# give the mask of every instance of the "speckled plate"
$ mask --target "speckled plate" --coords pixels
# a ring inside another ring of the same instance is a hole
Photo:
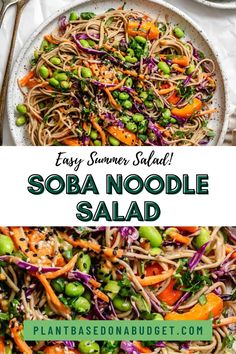
[[[236,9],[236,1],[234,0],[194,0],[204,5],[217,8],[224,9]]]
[[[164,18],[167,14],[170,22],[174,24],[180,24],[185,31],[187,39],[193,42],[194,46],[205,52],[206,56],[214,60],[216,67],[217,90],[214,99],[214,107],[218,107],[219,111],[209,123],[216,133],[215,138],[211,141],[210,145],[222,145],[227,129],[229,115],[228,108],[229,107],[228,100],[227,86],[226,81],[219,57],[215,50],[201,29],[187,16],[179,10],[171,5],[161,0],[128,0],[126,8],[138,10],[148,13],[154,17]],[[15,123],[16,117],[16,113],[15,108],[17,104],[23,100],[22,95],[17,84],[17,79],[23,77],[29,69],[29,64],[32,57],[34,50],[40,46],[44,34],[49,33],[57,26],[58,17],[62,14],[68,15],[74,7],[78,12],[87,11],[92,11],[99,14],[104,12],[111,7],[116,8],[123,3],[119,0],[80,0],[77,5],[70,6],[57,12],[43,23],[30,37],[21,51],[14,66],[10,80],[9,86],[7,108],[10,127],[11,132],[16,145],[31,145],[30,139],[24,127],[20,128],[16,127]]]

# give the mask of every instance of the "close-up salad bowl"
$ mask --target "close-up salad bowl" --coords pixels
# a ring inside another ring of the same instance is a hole
[[[228,119],[228,96],[226,79],[217,53],[202,30],[188,17],[176,8],[160,0],[140,2],[136,0],[129,1],[127,5],[117,0],[94,1],[81,1],[77,6],[59,11],[40,26],[26,43],[15,63],[10,81],[8,97],[8,116],[12,135],[17,145],[70,145],[74,146],[127,145],[222,145],[227,129]]]
[[[0,309],[0,348],[4,348],[6,353],[53,354],[57,353],[78,354],[96,353],[107,354],[134,354],[149,353],[172,354],[178,353],[195,354],[205,353],[210,354],[219,354],[234,353],[236,313],[235,265],[236,259],[236,237],[232,228],[222,227],[142,227],[76,227],[72,228],[46,227],[39,228],[27,227],[0,227],[0,284],[1,288]],[[23,320],[62,320],[70,320],[194,320],[212,320],[213,330],[212,340],[206,341],[127,341],[61,341],[25,341],[23,335]]]

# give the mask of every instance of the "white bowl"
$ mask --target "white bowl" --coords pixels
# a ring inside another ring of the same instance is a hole
[[[217,8],[224,9],[236,9],[236,1],[232,0],[209,0],[194,0],[204,5]]]

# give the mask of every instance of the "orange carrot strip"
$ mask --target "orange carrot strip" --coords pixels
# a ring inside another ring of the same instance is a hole
[[[194,233],[198,231],[199,229],[199,227],[195,226],[177,226],[176,228],[181,231],[186,231],[190,233]]]
[[[227,325],[234,323],[236,323],[236,316],[231,316],[233,317],[223,318],[225,319],[220,319],[220,320],[219,324],[218,322],[214,324],[213,323],[213,328],[215,328]]]
[[[65,144],[67,146],[80,146],[83,144],[77,139],[79,138],[67,138],[62,141],[64,145]]]
[[[6,227],[0,226],[0,233],[4,234],[5,235],[10,236],[10,232],[8,227]]]
[[[100,283],[94,279],[92,277],[89,281],[89,282],[93,287],[98,288],[101,286],[101,283]]]
[[[101,291],[98,289],[94,290],[93,289],[93,293],[102,300],[108,303],[109,303],[109,297]]]
[[[176,87],[175,86],[171,86],[171,87],[159,90],[158,92],[160,95],[164,95],[169,93],[175,90]]]
[[[45,35],[44,38],[46,40],[50,43],[55,44],[59,44],[59,42],[55,39],[51,36],[53,35]]]
[[[137,341],[133,341],[133,345],[136,347],[139,352],[144,353],[151,353],[154,352],[147,347],[145,347],[140,343],[142,342]]]
[[[0,337],[0,354],[5,354],[5,344],[4,337]]]
[[[175,90],[167,100],[170,104],[175,105],[179,102],[181,98],[179,97],[176,91]]]
[[[24,76],[19,82],[21,87],[24,87],[28,84],[29,80],[33,78],[35,74],[35,71],[33,70],[31,71]]]
[[[177,65],[185,67],[189,66],[189,58],[187,56],[183,56],[181,57],[174,57],[172,60],[172,62],[175,64],[179,64]]]
[[[128,22],[127,31],[128,35],[133,37],[137,36],[141,36],[150,39],[150,40],[157,39],[159,35],[159,31],[154,22],[145,21],[143,21],[140,26],[140,21],[130,21]]]
[[[104,90],[106,93],[108,97],[110,103],[115,109],[120,111],[121,110],[121,106],[116,102],[114,98],[110,92],[106,87]]]
[[[233,251],[233,248],[228,244],[226,244],[225,247],[226,254],[231,254],[229,253],[233,252],[231,256],[231,258],[236,258],[236,249],[234,253]]]
[[[201,112],[200,111],[202,107],[202,102],[198,98],[194,98],[191,103],[188,104],[182,108],[176,108],[172,109],[171,113],[176,116],[183,118],[189,118],[195,113]]]
[[[50,284],[46,278],[45,275],[41,274],[36,274],[36,276],[40,281],[45,289],[52,303],[59,312],[66,314],[70,314],[70,309],[67,307],[61,302],[60,301],[53,290]]]
[[[188,245],[191,243],[191,239],[188,237],[182,235],[177,232],[173,231],[169,233],[168,232],[168,236],[169,236],[175,241]]]
[[[217,108],[214,108],[204,111],[199,112],[196,116],[202,116],[211,114],[219,111]]]
[[[126,78],[124,78],[120,83],[113,87],[108,88],[109,91],[113,91],[117,90],[124,85],[124,84],[126,80]]]
[[[122,128],[115,126],[108,126],[106,130],[113,136],[123,143],[129,146],[132,146],[139,145],[139,140],[135,134],[131,132],[124,128]]]
[[[100,135],[102,142],[102,146],[105,146],[106,144],[106,137],[105,133],[101,127],[96,121],[95,117],[94,117],[91,119],[93,127],[97,130]]]
[[[16,322],[14,322],[14,326],[12,325],[10,325],[10,329],[11,335],[13,339],[16,344],[17,349],[22,353],[25,354],[32,354],[33,352],[29,346],[27,344],[22,338],[21,336],[22,326],[20,325]],[[13,322],[10,323],[13,324]]]
[[[178,64],[173,64],[173,66],[172,66],[174,70],[178,72],[183,73],[185,72],[185,69],[180,67]]]
[[[173,269],[169,269],[169,270],[158,275],[155,275],[142,278],[138,276],[136,276],[136,278],[141,285],[145,287],[148,286],[154,285],[163,281],[167,279],[172,276],[172,275],[174,271]]]
[[[214,317],[219,317],[221,314],[223,310],[223,301],[220,297],[213,293],[210,293],[206,295],[207,301],[205,305],[196,304],[190,311],[180,314],[176,312],[173,312],[169,313],[165,316],[165,320],[208,320],[212,314]]]
[[[171,306],[173,305],[179,300],[183,293],[181,290],[175,289],[174,288],[176,281],[175,280],[171,280],[167,287],[160,293],[157,296],[158,299],[163,302]]]
[[[46,279],[54,279],[64,274],[69,272],[69,271],[73,269],[76,263],[78,258],[78,254],[76,254],[65,266],[58,270],[54,272],[45,273],[44,276],[45,274]]]

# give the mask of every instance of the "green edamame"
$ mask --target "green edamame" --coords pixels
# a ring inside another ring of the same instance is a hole
[[[74,282],[66,284],[65,289],[65,294],[70,297],[77,297],[82,295],[85,289],[81,283],[77,282]]]
[[[67,81],[61,81],[60,84],[61,88],[66,89],[66,90],[70,87],[70,83]]]
[[[64,73],[58,73],[55,75],[55,79],[60,82],[63,81],[67,81],[68,80],[68,76]]]
[[[125,124],[126,124],[130,121],[130,117],[128,116],[121,116],[120,119],[121,122]]]
[[[41,76],[45,79],[48,78],[49,74],[49,72],[48,68],[44,65],[43,65],[39,68],[39,72]]]
[[[81,74],[83,78],[91,78],[92,76],[92,71],[88,68],[83,67],[81,70]]]
[[[192,64],[187,68],[186,72],[188,76],[189,75],[193,73],[195,69],[196,68],[194,64]]]
[[[206,243],[210,241],[210,233],[207,229],[202,227],[198,236],[194,237],[193,242],[194,246],[198,249],[204,245]]]
[[[27,107],[23,104],[18,104],[16,108],[19,113],[23,115],[27,113]]]
[[[127,100],[128,98],[129,100],[129,94],[125,92],[121,92],[120,94],[119,92],[119,99],[123,101]]]
[[[96,354],[100,353],[100,347],[98,343],[94,341],[89,341],[83,340],[85,341],[80,341],[80,342],[78,346],[79,351],[83,354],[87,354],[98,353]]]
[[[145,45],[147,41],[146,40],[144,37],[140,36],[136,36],[135,39],[135,41],[143,45]]]
[[[65,283],[66,283],[64,278],[56,278],[58,279],[53,279],[51,282],[51,284],[54,290],[58,293],[63,293],[65,289]]]
[[[120,141],[112,136],[109,136],[108,141],[109,139],[110,144],[113,146],[119,146],[120,145]]]
[[[133,105],[131,101],[130,100],[126,100],[122,102],[122,106],[127,109],[131,109]]]
[[[168,120],[171,116],[171,111],[168,109],[164,109],[162,113],[163,118]]]
[[[95,146],[101,146],[102,144],[100,140],[95,140],[94,143]]]
[[[120,287],[117,281],[110,280],[110,282],[109,280],[104,288],[104,291],[108,293],[108,296],[112,299],[119,293],[120,289]]]
[[[148,93],[144,91],[142,91],[139,96],[142,100],[146,100],[148,97]]]
[[[90,46],[88,41],[83,39],[82,40],[81,38],[80,43],[84,48],[89,48]]]
[[[54,87],[57,88],[61,85],[60,84],[58,80],[54,78],[52,78],[49,80],[49,84]]]
[[[89,312],[91,307],[91,305],[87,299],[81,296],[80,296],[72,302],[72,307],[79,313],[84,314]]]
[[[126,125],[126,128],[130,131],[135,133],[136,131],[137,133],[137,129],[138,129],[136,124],[132,122],[128,122]]]
[[[90,134],[90,138],[93,140],[96,140],[98,137],[98,132],[94,130],[91,130]]]
[[[139,229],[139,233],[140,237],[145,239],[149,240],[152,247],[159,247],[162,243],[162,237],[158,230],[155,227],[151,226],[141,226]]]
[[[153,316],[152,320],[164,320],[164,319],[162,315],[158,313],[154,313]]]
[[[113,300],[113,304],[115,308],[119,311],[124,312],[131,310],[132,306],[130,301],[127,299],[123,298],[119,296],[116,296]]]
[[[21,116],[17,118],[16,121],[16,126],[18,127],[23,126],[26,122],[26,117],[25,116]]]
[[[153,102],[146,100],[145,102],[144,100],[144,105],[148,108],[150,109],[153,108]]]
[[[168,65],[163,61],[160,61],[158,64],[158,68],[165,74],[167,75],[170,74],[170,69]]]
[[[60,65],[61,61],[60,58],[56,57],[52,57],[50,60],[50,62],[54,65]]]
[[[133,82],[132,78],[127,78],[125,82],[125,85],[128,87],[132,87],[133,83]]]
[[[154,247],[150,249],[150,255],[152,256],[156,256],[160,254],[161,253],[161,249],[157,247]]]
[[[132,57],[129,55],[130,56],[125,56],[125,61],[132,64],[136,63],[138,60],[136,57]]]
[[[91,258],[88,253],[80,252],[76,263],[80,271],[87,274],[89,273],[91,265]]]
[[[78,20],[79,16],[77,12],[76,11],[72,11],[70,14],[69,20],[71,21],[75,21]]]
[[[2,234],[0,234],[0,256],[5,255],[12,254],[12,253],[14,250],[14,245],[10,237]]]
[[[179,27],[175,27],[173,31],[176,37],[179,38],[183,38],[185,35],[184,31]]]
[[[136,123],[142,122],[144,120],[144,116],[142,114],[138,113],[137,113],[133,115],[133,121]]]

